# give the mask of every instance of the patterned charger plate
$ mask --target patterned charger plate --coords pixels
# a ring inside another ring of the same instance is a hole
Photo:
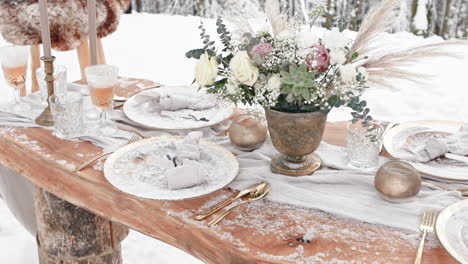
[[[162,87],[143,91],[129,98],[124,105],[123,110],[129,119],[138,124],[144,127],[155,129],[170,130],[187,130],[196,129],[213,126],[227,120],[234,114],[236,106],[232,103],[223,101],[219,101],[215,107],[203,110],[197,111],[185,109],[179,111],[186,111],[186,118],[174,118],[163,116],[156,112],[153,112],[143,105],[137,102],[136,98],[140,96],[150,96],[159,93],[169,93],[173,94],[177,93],[196,96],[203,95],[204,92],[195,87],[177,86],[164,86]],[[206,120],[196,120],[188,117],[196,115],[206,117]]]
[[[405,155],[409,155],[409,152],[405,149],[405,145],[409,145],[422,144],[431,136],[436,134],[446,136],[457,132],[464,123],[449,121],[415,121],[411,122],[406,122],[394,127],[384,135],[384,145],[389,154],[395,158],[402,159],[404,160]],[[408,162],[411,164],[418,170],[430,178],[440,179],[448,181],[468,181],[468,164],[463,162],[443,158],[439,158],[425,163],[415,162]]]
[[[167,155],[174,156],[174,143],[182,140],[182,137],[164,137],[162,138],[155,138],[145,139],[123,147],[112,154],[106,161],[104,167],[104,176],[113,186],[123,192],[142,198],[161,200],[180,200],[193,198],[205,195],[221,189],[225,187],[233,181],[239,172],[239,165],[237,160],[231,152],[219,145],[202,140],[200,142],[201,157],[199,162],[209,173],[205,183],[189,188],[177,190],[169,190],[165,172],[157,169],[151,161],[152,158],[165,156]]]

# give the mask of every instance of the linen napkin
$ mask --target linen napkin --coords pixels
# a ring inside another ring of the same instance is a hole
[[[159,112],[163,111],[172,112],[187,109],[199,111],[215,107],[217,104],[216,96],[212,94],[180,94],[162,93],[151,91],[135,96],[135,101],[141,104],[145,107],[151,112]]]
[[[461,127],[455,134],[449,136],[443,137],[439,135],[435,135],[426,140],[423,144],[416,146],[405,145],[405,149],[414,155],[408,158],[413,161],[423,162],[427,162],[436,158],[442,156],[447,153],[451,153],[461,155],[468,155],[468,125],[466,125]]]
[[[176,151],[176,157],[175,157],[177,166],[166,171],[166,177],[168,181],[168,185],[169,189],[174,190],[188,188],[204,183],[208,174],[207,170],[200,164],[200,152],[199,141],[203,135],[201,132],[195,131],[197,132],[191,132],[186,136],[182,142],[175,145]]]
[[[216,96],[212,94],[196,94],[198,95],[190,94],[163,94],[160,99],[160,103],[164,110],[169,111],[175,111],[183,109],[202,110],[215,107],[217,103]]]

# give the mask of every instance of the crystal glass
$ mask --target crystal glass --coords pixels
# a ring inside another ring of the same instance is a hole
[[[82,133],[84,129],[83,118],[83,99],[80,93],[73,92],[69,92],[61,95],[52,95],[49,99],[54,121],[54,132],[56,136],[60,138],[65,139],[73,138],[78,136]]]
[[[114,86],[116,85],[118,76],[118,68],[114,66],[108,65],[96,65],[85,68],[85,72],[93,104],[101,111],[100,118],[99,131],[104,135],[113,135],[116,131],[115,126],[107,120],[107,112],[112,110],[113,104],[113,96]]]
[[[263,145],[266,140],[267,136],[267,128],[266,123],[264,117],[257,113],[251,113],[247,114],[242,114],[236,117],[231,124],[228,130],[229,136],[231,143],[241,150],[246,151],[252,151],[259,148]]]
[[[58,65],[54,65],[54,79],[55,77],[54,86],[54,94],[57,95],[61,95],[65,93],[67,89],[67,70],[65,66]],[[43,67],[41,67],[36,70],[36,77],[40,89],[40,93],[43,100],[45,102],[47,101],[48,95],[47,84],[45,80],[44,80],[46,75]]]
[[[0,53],[1,65],[3,70],[4,76],[8,85],[14,90],[14,102],[13,106],[14,110],[21,111],[27,110],[31,109],[25,104],[21,104],[19,102],[21,90],[25,90],[27,69],[29,57],[29,47],[25,46],[8,46],[0,49]]]
[[[347,140],[349,164],[354,167],[362,169],[372,169],[378,166],[379,156],[381,150],[382,136],[384,130],[382,126],[378,124],[372,123],[368,126],[364,126],[362,122],[348,124],[347,131]]]

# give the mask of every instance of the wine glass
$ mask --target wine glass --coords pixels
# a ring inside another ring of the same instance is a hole
[[[13,45],[1,48],[0,52],[1,64],[6,81],[9,86],[13,88],[14,94],[13,110],[18,111],[23,111],[31,109],[27,104],[20,104],[21,90],[26,91],[26,79],[27,69],[29,57],[29,48],[26,46],[17,46]]]
[[[101,111],[100,116],[99,129],[102,134],[108,136],[115,134],[116,130],[112,122],[107,120],[107,113],[112,110],[113,104],[113,94],[114,86],[116,85],[118,76],[118,68],[114,66],[108,65],[95,65],[86,68],[85,72],[88,83],[89,89],[91,95],[92,103]]]

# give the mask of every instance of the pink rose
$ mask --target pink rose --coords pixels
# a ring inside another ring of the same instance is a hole
[[[261,43],[254,46],[253,47],[251,51],[251,55],[252,57],[257,56],[265,57],[269,55],[273,48],[271,44],[267,43]]]
[[[325,71],[330,63],[330,55],[328,50],[322,45],[315,45],[311,47],[313,48],[313,50],[312,54],[310,54],[306,60],[307,66],[308,64],[308,69],[309,71],[314,70],[321,72]]]

